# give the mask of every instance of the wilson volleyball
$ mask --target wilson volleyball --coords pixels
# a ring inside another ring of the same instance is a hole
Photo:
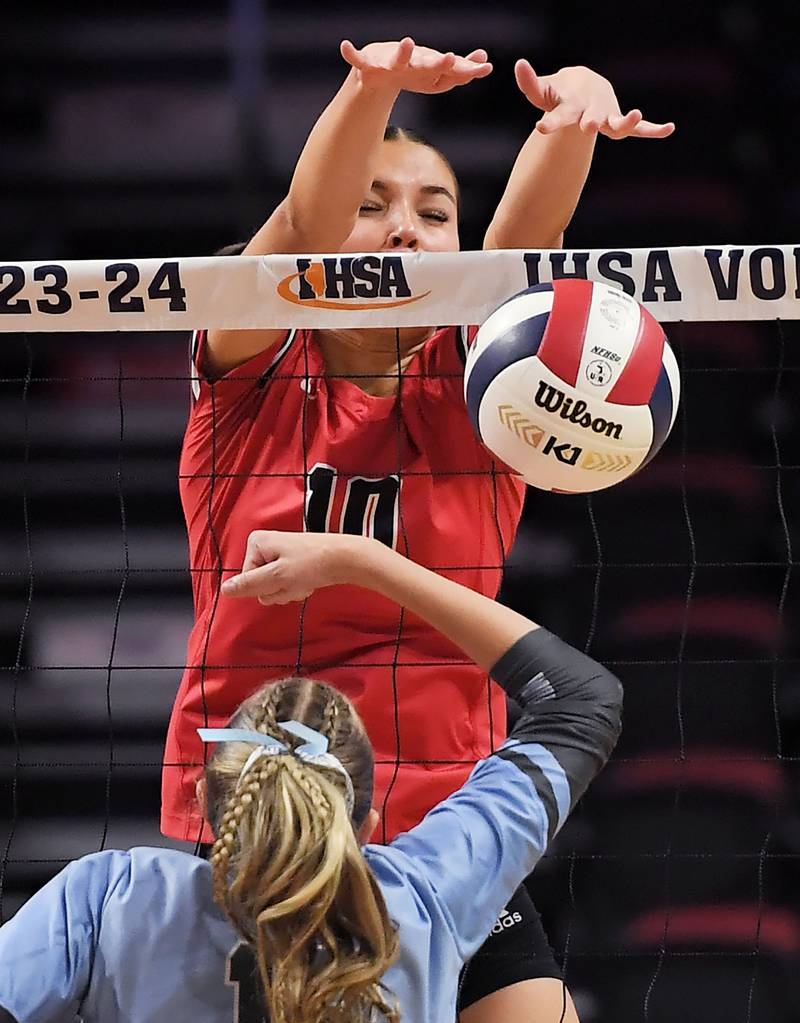
[[[472,422],[484,444],[531,485],[543,490],[576,493],[592,492],[612,486],[646,465],[659,450],[674,423],[679,397],[679,375],[676,361],[658,321],[633,298],[606,284],[579,279],[566,279],[530,288],[506,301],[481,326],[466,360],[465,395]]]

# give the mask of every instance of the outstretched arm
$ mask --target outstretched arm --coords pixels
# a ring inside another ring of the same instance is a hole
[[[319,587],[345,583],[362,586],[380,594],[411,610],[449,639],[496,680],[524,710],[511,735],[522,743],[539,743],[554,751],[565,751],[563,768],[569,780],[569,806],[560,808],[559,817],[566,815],[610,754],[620,731],[621,689],[617,680],[601,665],[510,608],[415,563],[374,539],[343,534],[312,534],[258,530],[250,534],[242,572],[222,583],[225,595],[257,597],[262,604],[283,604],[304,599]]]
[[[351,232],[373,177],[373,168],[394,103],[402,90],[431,94],[444,92],[491,73],[485,50],[477,50],[464,57],[416,45],[410,37],[396,42],[372,43],[358,50],[346,39],[341,45],[341,54],[351,68],[342,86],[314,126],[299,157],[288,194],[244,249],[243,255],[303,252],[337,252]],[[208,334],[205,371],[218,377],[282,339],[284,331],[214,330]]]
[[[353,229],[361,205],[372,183],[372,170],[393,106],[401,91],[440,93],[484,76],[492,71],[484,50],[476,50],[465,58],[416,45],[411,38],[399,42],[373,43],[358,51],[347,39],[340,45],[343,58],[352,67],[342,86],[314,126],[299,157],[287,197],[247,246],[244,253],[252,255],[298,251],[337,251]]]
[[[643,120],[639,109],[622,115],[612,86],[605,78],[585,67],[565,68],[553,75],[538,77],[527,60],[519,60],[514,68],[517,84],[530,103],[544,112],[519,154],[513,168],[506,188],[485,237],[484,248],[549,248],[562,246],[564,232],[576,208],[588,175],[598,133],[617,140],[631,136],[641,138],[664,138],[674,131],[673,123],[657,124]]]
[[[396,602],[423,618],[460,648],[484,670],[489,671],[515,643],[537,626],[524,616],[487,597],[435,573],[408,559],[374,539],[340,534],[295,533],[259,530],[250,533],[242,572],[224,582],[222,590],[226,596],[256,597],[264,605],[282,604],[305,599],[317,588],[346,583],[363,586]]]

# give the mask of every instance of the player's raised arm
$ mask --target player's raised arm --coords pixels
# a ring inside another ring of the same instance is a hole
[[[303,600],[315,590],[327,586],[347,583],[365,587],[381,594],[418,614],[458,646],[486,671],[523,636],[538,627],[527,618],[493,600],[424,568],[371,538],[346,534],[325,534],[254,530],[249,537],[242,572],[224,581],[222,591],[227,596],[257,598],[263,605],[280,604]]]
[[[392,600],[426,620],[490,673],[527,711],[514,731],[515,736],[569,751],[564,768],[570,784],[570,809],[611,753],[620,729],[621,689],[617,680],[604,668],[520,614],[494,600],[424,568],[374,539],[340,534],[320,534],[255,531],[250,534],[243,571],[222,584],[225,595],[255,597],[265,605],[303,600],[319,587],[344,583],[363,586]],[[533,724],[533,706],[552,699]],[[533,685],[541,672],[547,685]],[[562,713],[564,699],[570,707],[566,716]]]
[[[519,60],[514,68],[518,86],[530,103],[544,112],[518,155],[504,193],[485,236],[484,248],[554,248],[563,245],[563,234],[576,208],[588,175],[598,133],[611,138],[663,138],[675,131],[672,123],[658,124],[644,120],[638,109],[623,115],[611,83],[587,67],[567,67],[550,76],[538,76],[527,60]]]
[[[343,84],[315,124],[300,155],[287,196],[244,249],[243,255],[303,252],[337,252],[351,232],[373,179],[373,167],[394,104],[401,91],[440,93],[489,74],[492,69],[484,50],[477,50],[465,57],[416,45],[411,38],[395,42],[372,43],[359,49],[346,39],[341,45],[341,54],[351,68]],[[284,334],[280,331],[236,331],[214,330],[209,332],[204,369],[212,375],[221,375],[278,341]]]

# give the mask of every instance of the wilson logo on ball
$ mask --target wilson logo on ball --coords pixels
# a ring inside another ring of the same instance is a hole
[[[588,410],[588,403],[581,399],[576,400],[566,396],[564,392],[541,380],[534,398],[536,405],[552,413],[558,412],[561,418],[585,429],[591,429],[596,433],[603,433],[607,436],[618,440],[622,432],[622,425],[591,414]]]

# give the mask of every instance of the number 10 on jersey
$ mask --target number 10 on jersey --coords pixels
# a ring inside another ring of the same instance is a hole
[[[341,480],[336,469],[324,463],[318,463],[308,472],[305,502],[305,529],[310,532],[339,532],[376,538],[393,549],[397,542],[400,480],[398,475],[376,478],[356,476]],[[338,522],[331,521],[340,494],[342,494]]]

